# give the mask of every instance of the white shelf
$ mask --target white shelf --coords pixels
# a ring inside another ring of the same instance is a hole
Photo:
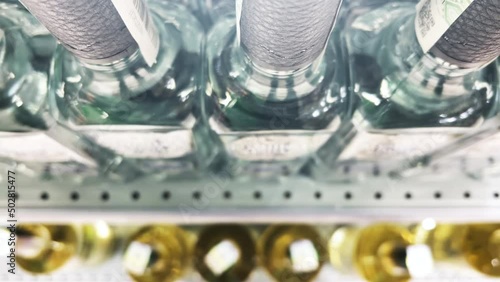
[[[203,179],[193,180],[156,182],[151,180],[142,180],[124,184],[102,182],[84,185],[53,181],[44,182],[20,176],[16,179],[18,196],[17,213],[19,221],[42,222],[87,222],[99,219],[114,223],[164,222],[190,224],[222,222],[257,223],[288,222],[312,222],[319,223],[389,221],[417,221],[430,217],[440,221],[464,222],[497,221],[500,213],[500,188],[498,179],[474,180],[464,176],[445,177],[439,173],[409,179],[395,180],[383,176],[371,177],[356,183],[334,183],[318,182],[305,178],[285,178],[273,181],[251,181],[241,182],[218,176],[209,176]],[[6,203],[6,193],[1,193],[0,201]],[[6,187],[6,179],[0,179],[0,186]],[[2,214],[0,220],[4,221],[6,215]]]

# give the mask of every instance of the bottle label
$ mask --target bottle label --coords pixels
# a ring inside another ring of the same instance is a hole
[[[79,161],[80,157],[75,153],[52,139],[43,133],[18,133],[14,134],[6,133],[0,133],[0,158],[7,158],[15,161],[26,162],[54,163],[61,162]]]
[[[85,134],[93,139],[98,144],[114,151],[118,154],[128,158],[145,159],[170,159],[182,157],[193,152],[193,139],[191,130],[179,130],[164,132],[144,132],[114,131],[113,130],[105,131],[86,131]]]
[[[149,66],[152,66],[156,61],[159,51],[159,35],[147,6],[144,3],[145,0],[111,0],[132,36],[139,46],[142,55]]]
[[[426,53],[433,47],[449,28],[470,5],[475,0],[422,0],[417,5],[417,12],[415,20],[415,29],[418,40],[422,49]]]
[[[329,137],[329,134],[316,134],[314,135],[293,136],[281,135],[258,135],[241,138],[231,142],[227,146],[228,153],[233,156],[240,159],[250,161],[280,161],[291,160],[309,155],[321,147],[321,145],[325,144]]]
[[[362,132],[358,132],[357,135],[348,147],[340,155],[339,160],[367,160],[372,161],[376,160],[389,161],[409,160],[420,157],[447,144],[456,138],[456,135],[451,134],[433,133],[416,133],[394,134],[381,134]]]

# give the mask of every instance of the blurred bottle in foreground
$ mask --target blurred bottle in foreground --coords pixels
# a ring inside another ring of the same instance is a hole
[[[401,226],[389,224],[377,224],[362,228],[347,226],[338,227],[334,232],[330,238],[328,252],[329,250],[330,260],[335,269],[346,274],[352,274],[357,272],[370,282],[397,282],[408,281],[412,278],[424,277],[430,273],[433,267],[433,259],[429,248],[425,245],[415,243],[413,236],[407,228]]]

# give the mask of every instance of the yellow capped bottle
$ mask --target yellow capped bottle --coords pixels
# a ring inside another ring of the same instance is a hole
[[[486,275],[500,277],[500,224],[475,224],[468,226],[465,236],[463,248],[463,252],[466,260],[472,267]]]
[[[164,282],[177,281],[184,273],[190,262],[192,241],[191,235],[178,227],[165,225],[167,226],[150,226],[142,228],[131,237],[126,246],[123,261],[126,271],[134,281],[141,282]]]
[[[72,225],[51,225],[33,224],[19,225],[17,228],[17,242],[16,240],[17,260],[20,267],[26,271],[35,274],[47,274],[56,271],[74,261],[75,265],[96,265],[106,260],[114,253],[116,246],[112,229],[102,221],[92,225],[84,225],[80,226]]]
[[[256,247],[254,239],[251,232],[248,228],[238,225],[214,225],[206,228],[201,231],[198,237],[194,252],[194,267],[205,280],[211,282],[226,282],[245,281],[249,276],[255,267],[256,263]]]
[[[268,227],[261,236],[258,242],[258,252],[261,263],[269,273],[276,281],[283,282],[304,282],[313,281],[320,271],[323,264],[327,259],[327,253],[323,238],[313,227],[305,225],[276,225]]]
[[[412,277],[423,276],[429,273],[433,264],[431,252],[427,246],[414,244],[414,240],[410,231],[406,228],[401,226],[389,224],[378,224],[362,228],[347,226],[340,227],[336,229],[329,240],[328,247],[331,262],[338,271],[346,273],[354,273],[356,269],[367,281],[374,282],[394,282],[409,281]]]
[[[479,224],[463,225],[443,224],[427,227],[423,224],[416,229],[416,235],[419,240],[426,243],[431,247],[434,258],[438,262],[444,267],[461,269],[464,272],[464,264],[486,275],[500,277],[500,224]]]

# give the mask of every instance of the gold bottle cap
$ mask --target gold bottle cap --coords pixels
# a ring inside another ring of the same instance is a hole
[[[466,261],[478,271],[489,276],[500,277],[500,224],[476,224],[468,226],[463,244],[463,250]]]
[[[82,240],[82,246],[78,256],[85,265],[97,265],[101,263],[112,256],[116,249],[117,245],[117,239],[111,227],[103,221],[97,221],[96,223],[84,225],[81,228]]]
[[[124,265],[129,275],[137,282],[155,282],[159,281],[164,282],[175,281],[182,276],[189,263],[191,256],[191,247],[189,235],[181,229],[174,226],[153,226],[144,228],[131,237],[130,241],[127,245],[123,259]]]
[[[20,267],[29,272],[39,274],[46,274],[54,271],[60,268],[70,261],[76,254],[78,250],[78,238],[76,230],[71,226],[66,226],[44,225],[34,224],[32,225],[19,225],[17,229],[18,239],[18,262]]]
[[[322,238],[313,227],[305,225],[276,225],[268,228],[261,237],[258,244],[259,254],[262,263],[266,269],[273,277],[279,281],[313,281],[320,271],[323,264],[327,257],[326,247]]]
[[[401,282],[410,280],[413,277],[423,277],[429,274],[433,268],[433,261],[431,252],[429,248],[423,245],[415,245],[413,237],[409,230],[401,226],[389,224],[378,224],[364,228],[360,232],[355,250],[354,256],[357,268],[367,281],[394,282]]]
[[[207,281],[245,281],[249,276],[255,267],[256,263],[256,249],[254,239],[249,229],[245,227],[237,225],[214,225],[203,229],[199,235],[194,252],[194,266],[201,276]]]

